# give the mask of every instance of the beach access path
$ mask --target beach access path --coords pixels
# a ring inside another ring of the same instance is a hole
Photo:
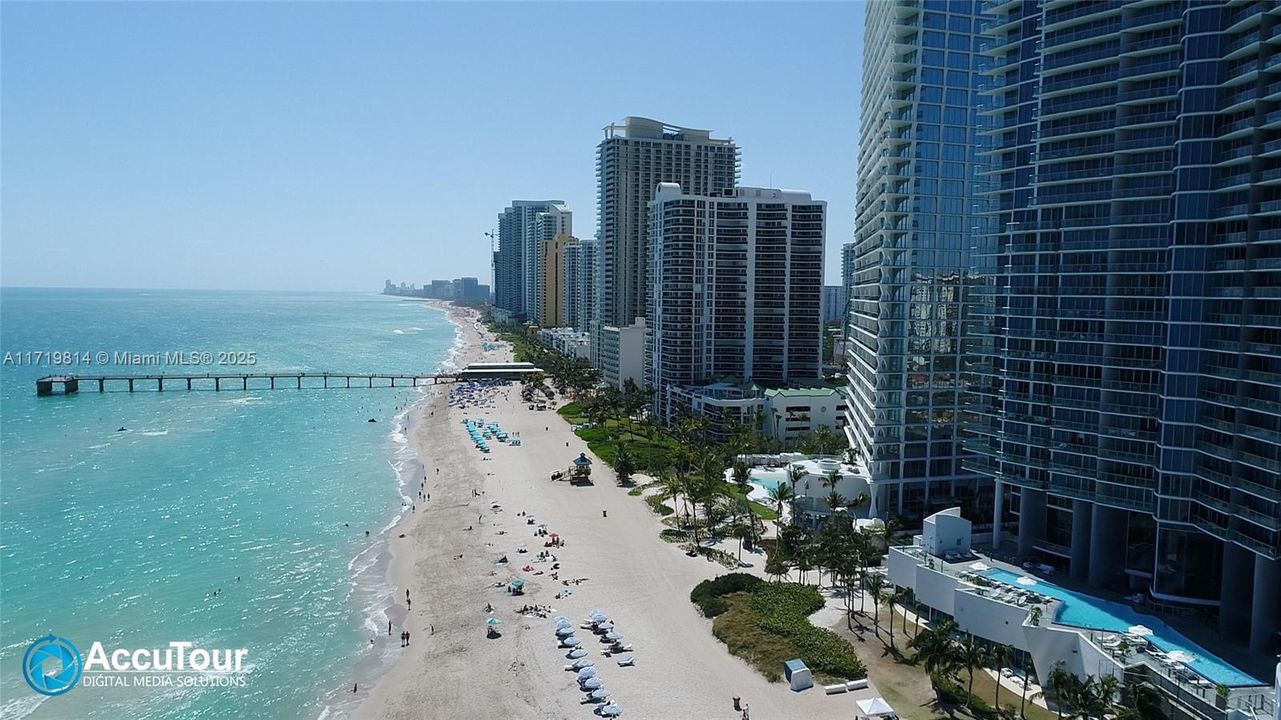
[[[404,614],[412,645],[354,709],[354,717],[376,719],[443,718],[594,718],[595,704],[585,704],[574,673],[565,671],[566,651],[555,646],[553,615],[565,615],[577,626],[592,609],[605,611],[634,650],[635,666],[623,668],[601,654],[602,644],[588,629],[578,633],[606,688],[627,717],[652,719],[739,718],[731,699],[739,695],[755,719],[849,718],[856,712],[851,695],[825,696],[820,687],[794,694],[783,683],[770,683],[718,641],[687,595],[696,583],[729,571],[703,558],[692,558],[657,536],[663,526],[647,504],[616,486],[612,472],[554,411],[529,410],[516,384],[492,393],[489,407],[450,408],[443,391],[422,408],[411,439],[422,458],[429,496],[392,531],[392,617]],[[450,314],[466,341],[457,363],[511,360],[510,346],[482,353],[480,343],[495,340],[479,323],[473,311],[451,307]],[[465,417],[482,418],[521,438],[518,448],[493,440],[488,456],[473,448],[462,424]],[[534,536],[539,523],[561,536],[565,547],[548,548],[560,561],[559,579],[589,578],[571,587],[572,597],[555,599],[566,587],[550,577],[551,563],[534,563],[547,538]],[[584,451],[592,458],[594,485],[575,487],[549,478]],[[486,604],[493,604],[502,637],[486,638]],[[526,604],[555,608],[546,618],[518,615],[514,610]],[[505,587],[515,577],[526,581],[524,596],[510,596]],[[408,588],[413,605],[406,613],[404,590]],[[520,571],[528,563],[545,574]],[[495,563],[504,554],[510,562],[505,566]]]

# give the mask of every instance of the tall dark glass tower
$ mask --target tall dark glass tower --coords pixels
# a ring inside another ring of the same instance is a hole
[[[1118,2],[1055,0],[993,0],[982,5],[987,18],[985,116],[995,146],[989,156],[989,230],[980,236],[976,260],[986,281],[982,291],[983,371],[969,467],[997,479],[997,512],[1018,518],[1017,538],[1006,538],[1023,555],[1036,555],[1094,586],[1147,593],[1154,600],[1192,608],[1215,617],[1221,631],[1262,651],[1275,651],[1281,624],[1281,345],[1281,5],[1271,2]]]

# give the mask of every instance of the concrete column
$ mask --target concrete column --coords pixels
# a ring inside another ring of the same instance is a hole
[[[1251,621],[1251,605],[1240,600],[1251,596],[1253,591],[1254,569],[1254,553],[1234,543],[1228,542],[1223,544],[1222,574],[1220,592],[1221,603],[1219,615],[1219,633],[1227,638],[1243,642],[1248,641]]]
[[[1124,573],[1127,543],[1128,520],[1127,511],[1095,504],[1092,510],[1092,535],[1089,545],[1089,560],[1088,581],[1091,587],[1121,591],[1127,590]]]
[[[1044,491],[1024,488],[1021,491],[1019,530],[1018,528],[1018,555],[1023,556],[1029,556],[1033,554],[1033,543],[1043,537],[1045,528],[1045,513],[1046,495]]]
[[[1090,553],[1092,521],[1092,503],[1084,500],[1073,500],[1073,518],[1071,538],[1071,554],[1070,573],[1072,578],[1079,581],[1084,581],[1088,578]]]
[[[1254,559],[1254,582],[1250,639],[1250,650],[1260,653],[1275,653],[1275,636],[1281,628],[1281,615],[1276,609],[1281,606],[1281,560],[1271,560],[1256,555]],[[1232,602],[1233,598],[1227,598],[1226,602]]]
[[[992,543],[993,548],[999,550],[1002,540],[1002,529],[1001,525],[1004,496],[1004,482],[997,478],[994,482],[994,503],[993,520]]]

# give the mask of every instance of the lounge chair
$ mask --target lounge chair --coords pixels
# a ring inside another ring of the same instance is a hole
[[[620,667],[629,667],[634,666],[635,662],[633,656],[630,655],[618,660],[617,663]]]

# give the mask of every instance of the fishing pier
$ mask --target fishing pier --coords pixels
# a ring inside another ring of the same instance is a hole
[[[293,371],[267,372],[182,374],[92,375],[49,375],[36,380],[37,396],[68,395],[77,394],[86,386],[100,393],[112,391],[150,391],[163,392],[168,389],[217,391],[232,390],[247,391],[251,390],[413,387],[480,380],[520,380],[544,372],[530,363],[475,363],[458,372],[437,374],[302,372]]]

